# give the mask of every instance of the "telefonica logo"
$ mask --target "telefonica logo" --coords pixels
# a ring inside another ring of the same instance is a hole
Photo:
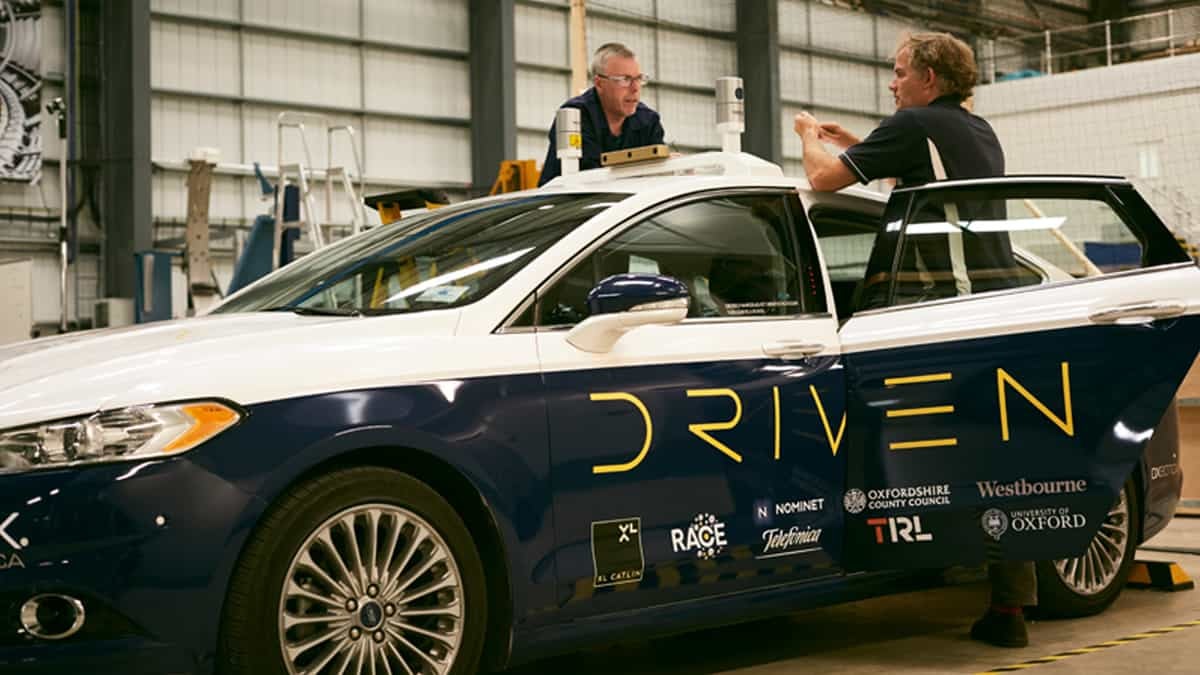
[[[995,481],[976,482],[980,496],[985,498],[1035,496],[1040,495],[1072,494],[1086,492],[1088,485],[1087,480],[1081,479],[1075,480],[1037,481],[1031,482],[1021,478],[1014,482],[1006,483]]]

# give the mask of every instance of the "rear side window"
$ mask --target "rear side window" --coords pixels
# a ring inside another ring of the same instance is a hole
[[[690,296],[689,317],[763,317],[825,311],[821,277],[811,236],[798,247],[793,218],[800,213],[799,201],[792,195],[775,193],[716,196],[678,206],[644,219],[619,233],[566,273],[538,299],[538,323],[542,326],[559,326],[577,323],[588,317],[587,294],[596,283],[609,276],[624,273],[659,274],[675,278],[688,286]]]
[[[905,305],[1105,275],[1186,260],[1155,217],[1131,189],[1122,196],[1104,186],[1034,185],[916,191],[905,220],[885,223],[885,233],[900,230],[898,257],[872,257],[873,266],[885,260],[894,264],[894,276],[881,269],[869,270],[868,279],[891,281],[888,305]],[[876,288],[875,300],[883,300]]]

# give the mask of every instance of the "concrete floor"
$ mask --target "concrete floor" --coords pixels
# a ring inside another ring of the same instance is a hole
[[[807,673],[979,673],[1200,619],[1200,591],[1167,592],[1126,589],[1110,609],[1098,616],[1077,620],[1030,622],[1031,647],[1020,649],[1002,649],[976,643],[966,637],[970,625],[986,605],[987,583],[973,584],[869,600],[719,629],[696,632],[665,639],[591,650],[530,664],[510,671],[505,675],[789,675]],[[1200,673],[1200,629],[1200,625],[1021,669],[1038,673],[1142,673],[1160,675]],[[1179,518],[1142,548],[1137,559],[1175,561],[1200,584],[1200,518]],[[1192,554],[1155,551],[1150,548],[1191,549]]]

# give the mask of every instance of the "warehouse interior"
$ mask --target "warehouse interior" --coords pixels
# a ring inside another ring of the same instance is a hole
[[[896,109],[889,89],[897,41],[912,31],[948,31],[971,45],[980,70],[971,109],[990,122],[1004,146],[1008,173],[1114,175],[1130,180],[1194,260],[1200,251],[1200,2],[1183,0],[430,0],[2,0],[0,9],[0,347],[32,339],[195,316],[269,269],[281,246],[299,257],[364,230],[385,226],[399,205],[377,196],[403,192],[422,196],[403,210],[442,199],[449,203],[534,186],[558,107],[589,82],[582,71],[597,46],[618,41],[633,49],[647,78],[640,100],[660,113],[669,149],[683,156],[722,149],[714,101],[719,77],[740,76],[745,88],[744,151],[778,165],[789,176],[804,177],[804,149],[792,121],[801,111],[835,121],[862,138]],[[785,673],[808,667],[804,650],[779,651],[777,664],[739,651],[727,659],[699,645],[718,636],[705,633],[630,647],[649,673]],[[1200,360],[1175,395],[1184,475],[1180,520],[1200,513]],[[886,644],[864,642],[818,657],[833,672],[876,672],[889,667]],[[608,651],[525,665],[512,672],[613,672],[625,654]],[[1200,574],[1200,529],[1194,526],[1170,546],[1193,552],[1165,556]],[[841,626],[862,616],[831,613],[793,620],[806,632],[821,634],[822,621]],[[878,605],[878,630],[904,632],[904,612],[887,603]],[[963,663],[906,660],[896,672],[951,672]],[[275,185],[295,185],[300,216],[285,213]],[[302,222],[283,243],[256,235],[283,222]],[[1141,617],[1153,611],[1146,595],[1114,609]],[[1091,640],[1062,630],[1053,643],[1064,650]],[[781,641],[789,633],[754,625],[737,629],[740,641],[760,630]],[[1200,606],[1170,597],[1176,619]],[[955,590],[930,602],[954,605]],[[1186,643],[1172,659],[1195,658]],[[878,180],[869,187],[885,194],[893,186]],[[921,634],[904,648],[924,649]]]

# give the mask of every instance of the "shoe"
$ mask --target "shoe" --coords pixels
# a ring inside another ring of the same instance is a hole
[[[984,616],[973,624],[970,634],[972,639],[996,646],[1014,648],[1028,646],[1028,636],[1024,618],[1021,613],[1002,613],[989,610]]]

